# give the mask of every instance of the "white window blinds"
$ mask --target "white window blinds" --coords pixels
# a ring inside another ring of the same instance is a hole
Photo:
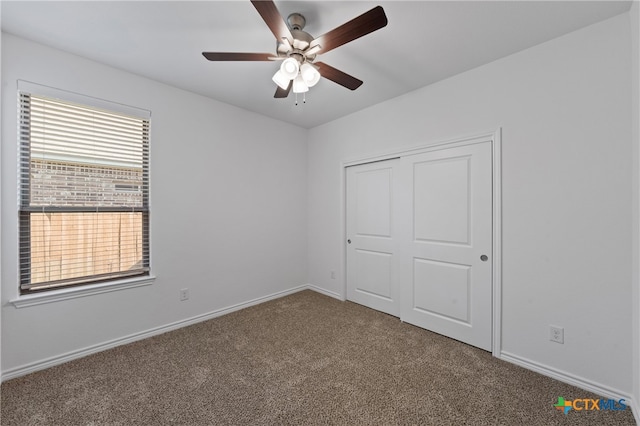
[[[149,119],[142,118],[26,93],[20,93],[20,150],[19,154],[20,230],[20,288],[23,293],[139,275],[149,275]]]

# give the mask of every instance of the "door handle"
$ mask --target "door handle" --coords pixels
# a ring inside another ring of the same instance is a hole
[[[347,241],[348,244],[351,244],[351,240],[349,238]]]
[[[484,262],[486,262],[488,260],[488,256],[483,254],[483,255],[480,256],[480,260]]]

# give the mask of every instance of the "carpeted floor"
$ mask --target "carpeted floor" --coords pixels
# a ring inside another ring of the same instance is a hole
[[[103,352],[4,383],[1,388],[1,425],[206,425],[355,424],[384,425],[407,424],[428,425],[635,425],[631,411],[571,411],[566,415],[552,407],[560,395],[568,400],[599,397],[590,393],[496,359],[489,353],[401,322],[395,318],[349,302],[341,302],[310,291],[305,291],[175,331]]]

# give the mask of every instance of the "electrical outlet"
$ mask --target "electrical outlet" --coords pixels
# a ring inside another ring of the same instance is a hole
[[[331,271],[330,274],[331,279],[336,279],[336,273],[335,271]]]
[[[557,343],[563,344],[564,342],[564,328],[551,325],[550,326],[550,340]]]
[[[180,290],[180,299],[181,301],[185,301],[189,299],[189,290],[188,288],[184,288]]]

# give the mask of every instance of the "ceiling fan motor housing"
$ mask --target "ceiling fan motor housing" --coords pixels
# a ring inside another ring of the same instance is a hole
[[[302,14],[298,13],[292,13],[288,16],[287,20],[289,27],[294,30],[302,30],[306,24],[306,20]]]
[[[285,57],[294,57],[301,63],[314,60],[317,54],[305,54],[304,52],[310,45],[310,43],[315,39],[310,34],[302,30],[307,22],[304,16],[298,13],[291,13],[287,19],[291,34],[293,38],[291,45],[278,40],[276,49],[278,56]]]

